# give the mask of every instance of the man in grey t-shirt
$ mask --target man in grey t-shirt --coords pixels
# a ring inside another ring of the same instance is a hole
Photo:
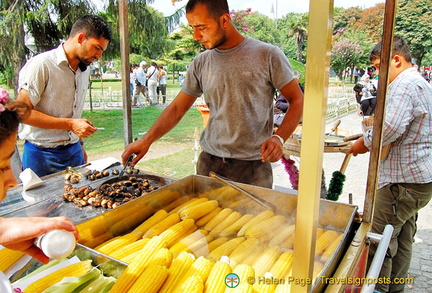
[[[209,122],[201,137],[202,152],[197,163],[197,174],[208,176],[211,170],[234,181],[272,188],[273,179],[270,161],[274,162],[280,159],[283,153],[283,143],[295,129],[302,115],[303,95],[287,58],[279,48],[254,39],[242,36],[233,25],[230,18],[227,0],[190,0],[186,7],[186,16],[190,25],[194,31],[194,39],[201,42],[207,50],[196,57],[188,69],[182,89],[173,102],[166,109],[148,132],[139,140],[127,146],[122,156],[124,161],[132,152],[138,155],[132,163],[136,164],[147,152],[151,144],[173,128],[190,108],[198,97],[203,93],[210,112]],[[290,106],[287,117],[273,135],[273,100],[275,89],[279,89],[289,102]]]

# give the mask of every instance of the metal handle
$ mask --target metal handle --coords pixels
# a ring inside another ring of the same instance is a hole
[[[228,179],[221,177],[223,176],[218,175],[212,171],[210,171],[209,176],[216,179],[221,182],[228,186],[229,186],[246,195],[253,200],[261,205],[267,209],[274,211],[274,208],[272,207],[267,203],[258,198],[254,195],[236,185],[228,181],[226,180]]]
[[[126,169],[130,164],[132,161],[134,157],[133,153],[132,155],[130,155],[127,159],[126,163],[124,167],[121,171],[118,177],[118,178],[120,181]]]

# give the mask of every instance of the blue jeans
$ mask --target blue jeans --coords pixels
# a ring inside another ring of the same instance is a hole
[[[30,168],[40,177],[65,170],[68,166],[75,167],[84,164],[84,155],[82,151],[82,148],[79,142],[73,144],[58,146],[54,148],[46,148],[37,146],[27,141],[24,144],[24,148],[22,160],[23,169]]]

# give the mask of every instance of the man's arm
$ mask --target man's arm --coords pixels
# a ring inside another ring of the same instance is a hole
[[[97,129],[89,120],[80,118],[73,118],[55,117],[34,109],[34,105],[32,103],[26,90],[21,89],[16,99],[17,101],[21,101],[29,105],[31,109],[30,114],[23,122],[24,123],[33,126],[46,129],[58,129],[69,130],[73,132],[81,138],[87,137],[94,133]]]
[[[153,143],[167,133],[179,123],[182,118],[195,102],[196,98],[183,92],[180,92],[173,101],[162,113],[150,129],[143,137],[127,146],[122,155],[123,165],[131,154],[135,154],[137,155],[134,159],[131,164],[133,166],[138,163],[139,160],[144,157],[151,145]]]
[[[302,116],[303,108],[303,94],[297,81],[293,79],[292,81],[280,89],[281,93],[289,103],[290,107],[285,115],[285,118],[275,134],[281,137],[285,142],[289,136],[293,133],[297,126]],[[279,160],[283,154],[283,146],[278,137],[273,136],[263,143],[261,147],[261,157],[263,162],[275,162]]]

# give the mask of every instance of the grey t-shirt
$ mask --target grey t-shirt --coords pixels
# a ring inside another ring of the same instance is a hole
[[[275,46],[247,37],[237,46],[231,49],[225,50],[214,49],[205,51],[196,57],[188,69],[186,78],[182,87],[182,92],[197,97],[204,93],[204,99],[210,110],[210,116],[207,126],[202,134],[200,142],[204,151],[219,157],[247,160],[260,160],[260,145],[271,136],[273,128],[273,100],[275,89],[279,89],[286,85],[294,78],[293,71],[287,58],[281,50]]]

